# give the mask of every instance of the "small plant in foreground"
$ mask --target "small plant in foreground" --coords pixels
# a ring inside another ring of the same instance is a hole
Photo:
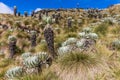
[[[20,77],[23,75],[23,71],[24,72],[22,67],[16,66],[18,67],[11,68],[6,72],[6,76],[8,79],[12,79]]]

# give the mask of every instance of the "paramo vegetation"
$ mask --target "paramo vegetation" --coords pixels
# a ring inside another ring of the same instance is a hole
[[[6,14],[0,14],[0,38],[1,36],[0,43],[0,80],[120,80],[120,13],[118,10],[119,5],[115,5],[103,10],[97,9],[55,9],[47,9],[36,12],[33,11],[30,16],[26,11],[23,15],[16,11],[18,10],[16,6],[14,8],[14,15]]]

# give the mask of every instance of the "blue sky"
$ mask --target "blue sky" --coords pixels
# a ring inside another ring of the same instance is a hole
[[[17,6],[19,11],[22,12],[27,11],[29,12],[36,9],[37,8],[61,8],[59,7],[68,8],[75,8],[77,3],[79,3],[81,8],[105,8],[109,6],[110,5],[120,3],[120,0],[0,0],[0,2],[1,2],[10,7],[13,7],[15,5]]]

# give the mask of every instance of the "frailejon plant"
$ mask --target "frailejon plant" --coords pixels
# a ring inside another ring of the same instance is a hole
[[[76,46],[79,48],[83,48],[85,44],[85,39],[82,39],[76,42]]]
[[[62,46],[65,46],[76,43],[77,41],[77,39],[75,38],[69,38],[64,42],[63,42]]]
[[[93,30],[91,28],[87,27],[85,29],[84,27],[82,31],[86,33],[89,33]]]
[[[55,14],[55,23],[58,24],[59,23],[59,19],[58,14]]]
[[[81,38],[92,39],[93,40],[98,39],[98,35],[95,33],[90,32],[93,30],[91,28],[87,27],[88,28],[84,28],[83,31],[83,32],[78,33],[78,36]]]
[[[37,36],[36,35],[36,31],[31,31],[31,39],[30,37],[31,43],[31,47],[35,47],[36,45],[36,40]]]
[[[35,13],[36,12],[32,11],[31,16],[32,17],[34,17]]]
[[[69,46],[70,45],[61,47],[58,49],[58,53],[60,56],[68,53],[72,51],[71,47]]]
[[[57,14],[59,18],[61,17],[61,13],[59,11]]]
[[[83,49],[84,48],[88,45],[89,45],[91,41],[88,39],[82,38],[82,39],[76,42],[76,46],[79,48]]]
[[[83,23],[82,19],[78,19],[77,22],[79,25]]]
[[[55,19],[53,17],[52,19],[52,23],[55,23]]]
[[[88,38],[93,39],[98,39],[98,35],[95,33],[90,33],[86,36],[88,36]]]
[[[26,17],[28,16],[28,12],[26,10],[24,13],[25,18]]]
[[[18,16],[21,16],[21,14],[22,13],[18,12]]]
[[[53,20],[55,18],[55,14],[53,12],[52,16]]]
[[[39,20],[43,19],[42,18],[42,16],[40,12],[39,14]]]
[[[45,64],[49,66],[52,64],[52,60],[50,56],[49,58],[49,55],[45,52],[40,52],[34,55],[40,58],[38,59],[40,59],[42,63],[40,64]]]
[[[73,50],[80,50],[84,49],[82,50],[89,48],[92,44],[93,46],[96,41],[94,40],[98,39],[98,35],[96,33],[92,33],[91,30],[91,28],[85,28],[84,27],[83,32],[77,34],[79,35],[81,39],[80,40],[72,37],[73,38],[68,38],[64,43],[63,41],[62,45],[63,46],[58,49],[58,53],[61,54],[68,53]]]
[[[11,68],[6,72],[5,76],[9,79],[14,79],[20,77],[24,74],[24,71],[22,67],[16,66],[18,67]]]
[[[39,42],[41,43],[45,43],[47,42],[43,39]]]
[[[39,59],[44,63],[45,61],[46,63],[46,61],[49,57],[47,53],[45,52],[40,52],[34,55],[40,58]]]
[[[47,43],[48,49],[50,53],[50,55],[52,58],[56,58],[54,57],[58,55],[55,53],[54,46],[54,33],[51,26],[50,25],[48,21],[47,20],[48,23],[45,28],[44,31],[44,36]]]
[[[17,14],[17,8],[18,7],[14,6],[14,16],[18,15]]]
[[[52,18],[49,16],[45,16],[44,14],[42,18],[43,22],[45,22],[47,24],[51,24],[52,22]]]
[[[10,36],[8,37],[9,43],[9,48],[10,54],[10,58],[13,58],[14,54],[15,56],[16,50],[16,44],[17,40],[16,37],[12,36]]]
[[[68,17],[67,21],[68,27],[69,28],[73,27],[72,26],[72,17]]]
[[[25,67],[29,68],[33,68],[40,67],[41,63],[41,61],[38,56],[32,56],[27,58],[26,58],[23,63],[25,66]]]
[[[47,11],[45,11],[45,15],[48,16],[49,14],[49,12]]]
[[[85,32],[82,32],[78,33],[78,35],[80,38],[84,38],[86,35],[86,33]]]
[[[80,40],[76,42],[76,47],[78,48],[82,48],[80,49],[86,50],[96,43],[96,41],[94,37],[93,39],[89,37],[86,38],[83,38]]]
[[[25,52],[27,53],[23,53],[21,56],[24,61],[26,58],[33,56],[32,55],[30,52]]]
[[[115,49],[120,49],[120,40],[118,39],[119,40],[114,40],[112,43],[112,47],[117,48]]]

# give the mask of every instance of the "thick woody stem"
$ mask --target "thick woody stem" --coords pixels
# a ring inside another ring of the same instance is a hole
[[[44,32],[44,36],[47,43],[48,49],[50,53],[50,55],[52,58],[56,58],[54,57],[58,55],[55,53],[54,46],[54,33],[52,29],[49,24],[45,27]]]

